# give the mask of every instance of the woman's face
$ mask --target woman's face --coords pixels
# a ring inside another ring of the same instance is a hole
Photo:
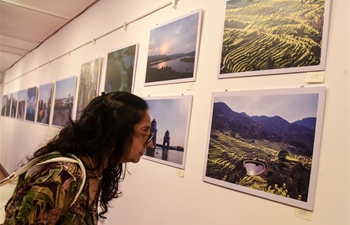
[[[148,111],[145,111],[145,112],[142,119],[140,123],[136,124],[134,127],[134,134],[132,144],[130,149],[122,161],[125,162],[131,162],[138,163],[140,159],[143,154],[144,154],[147,147],[152,147],[153,143],[150,140],[147,144],[146,142],[150,134],[150,130],[151,120]]]

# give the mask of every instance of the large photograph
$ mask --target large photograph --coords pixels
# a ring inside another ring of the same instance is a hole
[[[59,126],[64,126],[69,120],[69,118],[72,118],[73,107],[76,89],[76,76],[61,80],[60,80],[56,82],[55,93],[55,99],[54,103],[53,118],[52,125]]]
[[[79,81],[79,86],[77,100],[77,106],[76,119],[79,119],[81,115],[82,110],[87,106],[92,99],[96,97],[98,93],[100,74],[101,62],[101,58],[97,58],[93,60],[82,64],[81,69]]]
[[[161,25],[151,30],[150,35],[146,76],[145,82],[145,86],[184,82],[195,81],[196,77],[196,72],[198,51],[201,23],[201,10],[197,10],[174,21],[169,22],[164,25]]]
[[[26,100],[27,90],[23,90],[19,91],[18,97],[17,112],[17,118],[23,120],[24,120],[25,112]]]
[[[104,91],[107,93],[115,91],[124,91],[132,93],[133,91],[133,86],[136,69],[135,70],[136,64],[138,44],[134,44],[129,46],[128,46],[108,53],[107,62],[105,82],[105,87]]]
[[[171,166],[184,169],[185,164],[185,160],[187,148],[187,143],[191,110],[192,102],[192,96],[188,95],[187,96],[182,96],[154,97],[144,98],[149,106],[149,111],[151,118],[151,133],[153,133],[153,147],[147,148],[143,158]]]
[[[278,74],[287,73],[304,72],[324,70],[325,66],[327,44],[330,4],[330,0],[314,0],[310,1],[306,0],[293,1],[287,0],[233,0],[228,2],[227,0],[222,42],[219,78]]]
[[[309,210],[313,210],[313,202],[314,198],[322,129],[325,94],[326,90],[324,87],[306,88],[225,92],[212,93],[212,106],[209,139],[203,178],[204,181],[235,190]]]
[[[28,121],[30,121],[34,122],[35,120],[36,111],[37,101],[37,87],[31,87],[33,88],[28,88],[27,93],[26,113],[25,119]]]
[[[41,84],[39,88],[38,107],[37,120],[35,120],[39,123],[46,124],[48,125],[50,122],[51,109],[53,94],[53,83],[47,83],[49,84],[42,85]]]

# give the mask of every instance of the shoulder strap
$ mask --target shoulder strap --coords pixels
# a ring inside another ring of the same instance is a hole
[[[85,184],[86,178],[86,173],[84,165],[79,158],[72,154],[68,154],[73,158],[63,157],[57,157],[47,160],[46,160],[43,162],[38,163],[35,165],[41,165],[54,162],[67,162],[78,163],[82,171],[82,182],[79,188],[78,192],[75,197],[73,203],[72,201],[71,206],[75,203],[83,189]]]
[[[51,159],[40,162],[43,158],[51,154],[55,154],[56,152],[48,154],[36,158],[28,162],[20,168],[15,172],[9,176],[12,180],[13,177],[17,177],[25,173],[32,167],[35,165],[41,165],[54,162],[67,162],[78,163],[82,171],[82,182],[80,187],[79,188],[78,192],[75,197],[74,200],[71,205],[75,203],[84,187],[86,179],[86,173],[84,165],[79,158],[72,154],[68,155],[73,158],[71,158],[62,156],[60,157],[51,158]]]

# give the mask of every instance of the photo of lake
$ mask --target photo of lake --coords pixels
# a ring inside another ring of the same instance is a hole
[[[149,106],[149,111],[151,118],[151,127],[150,131],[154,136],[152,140],[153,144],[152,148],[147,148],[143,157],[146,159],[168,165],[180,168],[184,168],[185,159],[187,147],[187,141],[192,101],[192,96],[172,96],[174,97],[144,98]]]
[[[181,82],[194,81],[196,76],[196,61],[199,43],[201,16],[201,10],[197,10],[167,23],[159,26],[151,30],[150,37],[145,85],[154,85],[168,83],[177,83]]]

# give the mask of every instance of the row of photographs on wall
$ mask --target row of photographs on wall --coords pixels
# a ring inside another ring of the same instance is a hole
[[[214,93],[212,98],[211,123],[203,180],[217,185],[310,210],[313,206],[314,194],[323,115],[325,88],[300,88],[279,90]],[[253,1],[227,1],[222,38],[218,78],[280,74],[324,70],[330,7],[330,0],[300,1],[284,1],[264,0],[259,2]],[[73,117],[73,104],[77,104],[75,118],[80,118],[80,112],[97,94],[99,83],[102,57],[85,63],[81,67],[77,97],[75,101],[77,77],[73,77],[9,94],[3,96],[1,115],[44,124],[63,126],[69,117]],[[201,10],[197,10],[178,18],[158,26],[151,30],[145,81],[145,86],[195,81],[201,26]],[[146,151],[144,158],[179,168],[184,168],[192,101],[192,97],[182,96],[173,98],[145,99],[149,104],[153,130],[156,134],[153,148]],[[133,92],[138,44],[134,44],[108,52],[104,92],[119,91]],[[176,120],[178,126],[174,127],[169,124]],[[155,111],[162,111],[161,118]],[[165,114],[165,109],[174,109]],[[292,118],[297,114],[301,118]]]
[[[282,0],[264,0],[260,1],[226,1],[225,12],[222,34],[221,48],[218,65],[218,78],[225,78],[305,72],[325,70],[330,6],[331,0],[296,1]],[[149,44],[145,86],[183,82],[195,81],[196,77],[201,23],[201,11],[200,9],[151,29]]]
[[[305,209],[312,210],[314,200],[324,113],[326,89],[325,87],[315,87],[311,88],[296,88],[261,90],[212,92],[206,152],[203,174],[203,181],[223,187]],[[185,164],[193,95],[182,95],[180,96],[154,97],[143,98],[148,102],[151,119],[151,131],[154,135],[152,147],[147,149],[143,158],[159,163],[184,169]]]
[[[297,1],[288,1],[264,0],[262,1],[227,1],[225,7],[225,13],[223,26],[218,78],[229,78],[243,76],[251,76],[316,71],[325,69],[325,64],[328,34],[329,17],[331,0]],[[202,16],[202,10],[198,9],[153,28],[150,33],[145,81],[145,86],[195,81],[197,68]],[[122,90],[132,92],[136,68],[138,44],[130,44],[132,45],[109,52],[107,57],[106,80],[105,91]],[[101,62],[94,65],[95,72],[100,70]],[[91,63],[87,63],[86,69],[91,71]]]
[[[218,78],[225,78],[305,72],[325,70],[325,64],[329,22],[330,0],[299,1],[279,0],[263,0],[261,1],[227,1],[223,26],[221,48],[218,65]],[[145,82],[145,86],[183,82],[195,81],[196,77],[201,23],[201,11],[200,9],[151,29]]]
[[[297,88],[262,90],[212,92],[212,94],[205,163],[203,177],[203,181],[231,189],[309,210],[312,210],[314,199],[322,130],[326,87],[313,87],[311,88]],[[178,95],[180,96],[147,97],[143,98],[148,102],[151,119],[151,131],[154,135],[152,147],[147,149],[143,158],[152,161],[184,170],[185,166],[193,95]],[[62,118],[66,119],[74,97],[74,92],[63,90],[58,92],[55,100],[58,110],[54,110],[54,124],[60,123]],[[23,97],[19,94],[17,100],[17,115],[25,116],[20,112],[24,103]],[[43,85],[40,91],[49,100],[51,85]],[[28,89],[28,106],[33,107],[34,90]],[[38,112],[48,104],[44,98],[40,98]],[[46,112],[40,116],[41,122],[45,121]],[[64,86],[58,83],[57,90]],[[13,116],[12,109],[7,114]],[[26,117],[34,115],[30,113]],[[32,112],[34,109],[26,110]]]

